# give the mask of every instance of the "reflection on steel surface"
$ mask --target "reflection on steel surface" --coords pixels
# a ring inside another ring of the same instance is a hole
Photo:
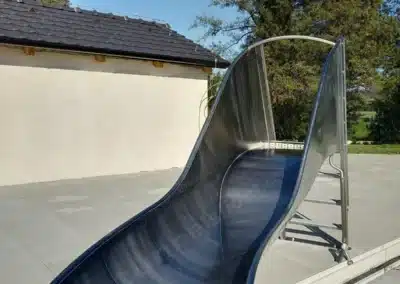
[[[338,102],[341,79],[341,61],[342,43],[340,39],[330,53],[326,61],[310,124],[309,134],[304,145],[276,141],[262,45],[256,46],[241,55],[228,71],[211,112],[202,130],[181,176],[168,194],[155,204],[122,225],[91,247],[61,273],[52,283],[112,284],[139,283],[253,283],[256,269],[262,251],[272,243],[305,196],[310,188],[322,163],[331,153],[336,152],[338,144],[338,118],[341,114]]]

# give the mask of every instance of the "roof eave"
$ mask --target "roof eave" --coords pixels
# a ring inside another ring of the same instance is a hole
[[[91,53],[114,56],[134,58],[139,59],[156,60],[181,64],[192,65],[204,67],[219,68],[224,69],[230,67],[230,62],[226,60],[219,57],[216,57],[217,60],[204,60],[193,58],[168,56],[151,54],[141,53],[128,52],[124,51],[112,50],[101,48],[89,47],[59,43],[55,43],[49,42],[32,40],[17,38],[12,38],[8,37],[0,36],[0,43],[35,47],[42,48],[46,48],[67,51],[85,53]]]

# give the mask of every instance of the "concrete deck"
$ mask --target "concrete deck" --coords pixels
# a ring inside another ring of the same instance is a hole
[[[368,155],[349,155],[350,203],[349,221],[350,231],[350,244],[353,250],[349,251],[350,256],[354,257],[400,237],[400,208],[397,203],[400,198],[399,184],[400,180],[400,156]],[[301,226],[289,225],[289,229],[306,233],[288,233],[287,236],[304,240],[304,242],[277,241],[270,254],[264,254],[265,265],[260,266],[258,273],[261,279],[273,279],[273,283],[285,284],[295,283],[331,267],[337,264],[334,260],[335,254],[332,250],[320,245],[316,245],[312,243],[323,244],[327,242],[322,238],[308,235],[310,231]],[[340,224],[340,207],[308,203],[303,203],[298,211],[318,223],[335,223]],[[339,199],[339,183],[335,178],[320,174],[308,196],[309,199]],[[328,234],[340,240],[340,231],[325,229]],[[333,172],[328,165],[324,165],[322,171]]]
[[[395,284],[400,282],[400,268],[397,268],[386,273],[380,277],[375,280],[376,281],[371,282],[371,284]]]
[[[127,219],[157,200],[168,190],[180,173],[180,168],[161,172],[65,181],[15,186],[0,187],[0,267],[1,283],[20,284],[32,284],[47,283],[74,258],[95,241]],[[355,256],[392,240],[400,236],[400,208],[398,204],[400,197],[400,156],[362,155],[349,155],[351,200],[350,227],[351,256]],[[268,253],[264,255],[257,274],[256,283],[270,283],[287,284],[294,283],[335,265],[333,254],[328,248],[317,244],[325,241],[319,237],[310,236],[305,229],[298,226],[289,226],[296,233],[287,234],[306,241],[296,242],[278,240]],[[314,220],[340,223],[339,216],[340,207],[304,203],[299,211]],[[320,197],[324,199],[338,198],[339,182],[332,177],[320,175],[308,197]],[[338,233],[328,231],[332,236],[339,237]],[[397,272],[393,277],[399,277]]]

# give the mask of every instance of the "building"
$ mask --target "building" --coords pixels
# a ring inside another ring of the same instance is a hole
[[[199,109],[202,98],[207,95],[208,76],[213,67],[226,68],[229,62],[187,39],[164,24],[74,8],[56,8],[43,6],[32,0],[0,0],[0,132],[0,185],[7,185],[139,172],[165,169],[184,166],[195,142],[204,119],[203,111]]]

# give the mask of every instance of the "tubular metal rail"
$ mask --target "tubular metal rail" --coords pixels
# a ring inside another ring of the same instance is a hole
[[[348,254],[348,250],[352,250],[349,241],[349,198],[348,175],[347,170],[345,171],[333,163],[333,155],[328,157],[328,162],[331,167],[337,171],[337,173],[327,173],[320,170],[320,173],[332,176],[337,179],[339,179],[340,185],[340,199],[338,200],[304,199],[304,202],[330,206],[337,206],[340,208],[341,224],[325,223],[314,222],[299,212],[296,215],[297,219],[291,219],[288,224],[301,225],[310,228],[317,228],[322,229],[337,230],[341,232],[341,242],[336,242],[334,241],[330,243],[332,248],[339,250],[339,254],[336,261],[340,262],[347,260],[350,265],[352,261]],[[282,232],[280,238],[286,240],[294,240],[294,238],[288,238],[286,234],[286,227]]]
[[[288,222],[288,224],[299,225],[312,229],[315,228],[341,231],[341,240],[339,241],[331,237],[333,241],[329,243],[331,247],[338,250],[339,254],[336,261],[340,262],[346,260],[350,263],[352,262],[347,252],[347,251],[351,249],[349,242],[349,198],[348,175],[347,168],[343,170],[333,162],[334,155],[330,155],[328,158],[328,163],[337,173],[329,173],[320,171],[321,174],[332,176],[334,178],[339,180],[339,193],[340,199],[338,200],[330,199],[332,200],[322,199],[304,199],[304,202],[316,204],[323,206],[336,206],[340,208],[341,224],[327,223],[316,222],[311,220],[299,212]],[[268,144],[265,148],[272,149],[302,150],[304,146],[302,142],[275,141]],[[285,240],[294,241],[294,238],[287,237],[286,228],[281,232],[280,239]],[[339,151],[339,158],[347,157],[347,151]],[[346,163],[348,162],[344,161],[342,162]]]

